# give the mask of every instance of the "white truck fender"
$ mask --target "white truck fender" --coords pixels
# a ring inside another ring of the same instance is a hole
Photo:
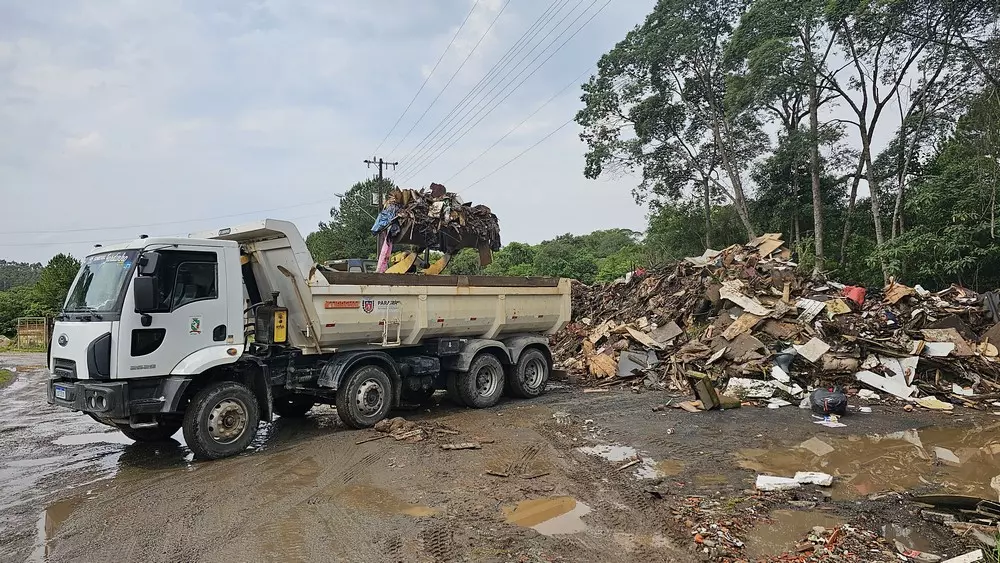
[[[170,375],[195,375],[203,372],[211,368],[234,363],[239,360],[239,354],[230,354],[229,349],[238,350],[238,349],[231,345],[208,346],[189,355],[183,359],[171,370]]]

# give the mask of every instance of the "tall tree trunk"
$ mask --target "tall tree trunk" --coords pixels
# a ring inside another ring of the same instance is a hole
[[[707,178],[703,178],[703,196],[705,219],[705,250],[711,249],[711,231],[712,227],[711,222],[711,209],[710,184]]]
[[[847,212],[845,216],[843,235],[840,249],[839,260],[842,265],[846,259],[846,250],[850,233],[851,221],[855,208],[857,197],[857,193],[864,168],[866,160],[863,153],[859,159],[857,168],[853,179]]]
[[[815,75],[809,89],[810,119],[810,160],[811,182],[813,205],[815,252],[815,263],[812,275],[816,278],[822,277],[824,270],[824,228],[823,211],[820,176],[818,102],[818,89],[815,84]]]
[[[793,230],[793,246],[798,250],[801,240],[800,218],[799,173],[797,163],[798,158],[793,158],[791,169],[792,191],[792,208]]]
[[[748,241],[756,237],[755,230],[750,219],[746,198],[739,172],[735,169],[735,165],[730,158],[729,152],[723,140],[720,130],[721,125],[718,116],[716,116],[714,126],[712,127],[713,137],[719,149],[719,153],[722,158],[722,165],[730,179],[733,189],[735,207],[748,236]]]
[[[865,155],[867,177],[871,196],[871,206],[876,238],[876,250],[879,254],[880,265],[883,273],[884,279],[887,283],[889,276],[888,266],[881,252],[884,248],[885,241],[880,210],[881,195],[877,178],[873,166],[871,155],[871,140],[865,131],[862,135],[863,150]]]

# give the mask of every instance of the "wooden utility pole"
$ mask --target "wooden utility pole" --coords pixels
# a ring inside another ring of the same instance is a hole
[[[386,166],[392,166],[395,170],[395,167],[400,163],[396,162],[387,162],[380,158],[379,157],[376,161],[373,155],[373,158],[362,161],[369,167],[373,165],[377,165],[378,169],[378,178],[380,181],[383,180],[383,171]]]
[[[376,165],[378,169],[378,186],[376,191],[372,193],[372,203],[376,209],[376,214],[380,212],[385,199],[385,195],[382,191],[384,178],[384,168],[388,166],[396,167],[399,162],[387,162],[380,158],[376,159],[373,155],[372,159],[366,159],[363,161],[369,169],[372,165]],[[378,257],[385,238],[388,234],[387,230],[379,234],[377,238],[376,257]]]

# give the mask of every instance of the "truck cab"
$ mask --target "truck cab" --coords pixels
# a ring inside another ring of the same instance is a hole
[[[83,261],[54,326],[49,358],[48,402],[84,413],[138,441],[162,441],[183,429],[185,441],[198,458],[211,459],[237,454],[252,442],[259,424],[278,416],[303,416],[316,404],[334,404],[342,421],[351,428],[371,427],[402,402],[425,401],[436,389],[446,389],[455,402],[475,407],[493,406],[506,388],[515,396],[530,397],[543,393],[552,362],[546,338],[569,320],[569,280],[482,278],[332,272],[315,264],[293,223],[266,221],[180,238],[142,238],[120,245],[98,248]]]

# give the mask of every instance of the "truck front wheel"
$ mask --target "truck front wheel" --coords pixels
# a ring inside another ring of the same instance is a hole
[[[473,360],[468,372],[458,374],[456,384],[458,393],[465,404],[474,408],[484,408],[493,406],[498,402],[503,393],[504,385],[504,371],[503,366],[493,353],[481,353]]]
[[[140,443],[149,443],[162,442],[170,439],[181,427],[181,421],[166,421],[160,420],[159,425],[155,427],[135,428],[125,424],[116,426],[126,437]]]
[[[184,417],[183,426],[184,436],[188,446],[198,459],[216,459],[235,455],[245,450],[256,435],[260,418],[257,399],[245,385],[229,381],[220,381],[209,385],[198,392],[189,405]]]
[[[336,399],[337,414],[346,426],[357,429],[371,427],[387,416],[392,404],[392,385],[388,373],[382,368],[376,365],[364,365],[353,371],[345,378],[337,392]]]

